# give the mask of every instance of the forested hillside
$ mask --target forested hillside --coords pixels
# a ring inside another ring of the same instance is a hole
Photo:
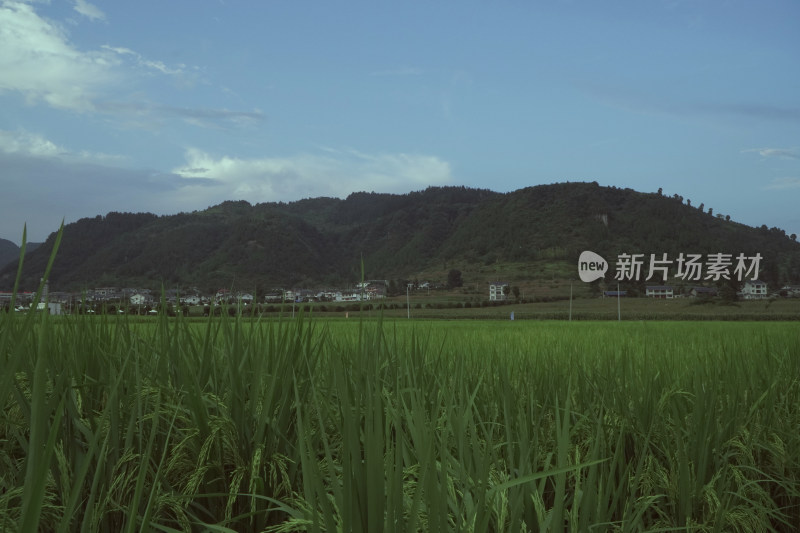
[[[20,247],[13,242],[6,239],[0,239],[0,269],[9,264],[16,261],[19,257],[20,251]],[[31,252],[41,245],[41,243],[27,243],[26,248],[26,253]]]
[[[11,262],[19,256],[19,247],[14,243],[8,240],[4,239],[0,239],[0,268]]]
[[[207,210],[166,216],[148,214],[114,213],[80,220],[65,227],[61,245],[51,277],[51,285],[65,290],[99,286],[196,286],[205,290],[235,285],[266,290],[272,287],[352,283],[361,277],[362,261],[368,279],[410,278],[425,270],[509,263],[575,262],[582,250],[592,250],[612,260],[620,253],[760,253],[763,257],[761,278],[771,284],[800,282],[800,243],[777,228],[751,228],[676,197],[584,183],[562,183],[531,187],[507,193],[457,187],[434,187],[404,195],[355,193],[345,199],[317,198],[285,203],[224,202]],[[44,270],[55,234],[43,246],[25,259],[23,286],[34,287]],[[12,286],[17,264],[15,260],[0,271],[0,285],[5,291]]]

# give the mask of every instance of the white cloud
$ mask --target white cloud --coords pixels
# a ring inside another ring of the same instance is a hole
[[[15,133],[8,131],[0,130],[0,152],[8,154],[17,154],[28,155],[36,157],[55,157],[65,152],[62,148],[41,136],[22,132]]]
[[[744,152],[755,152],[764,157],[776,157],[788,159],[800,159],[800,152],[796,149],[788,148],[762,148],[758,149],[752,149],[744,150]]]
[[[130,80],[129,66],[131,62],[138,67],[164,75],[181,76],[186,74],[186,65],[169,66],[160,61],[147,58],[128,48],[106,45],[97,50],[83,51],[74,46],[63,26],[39,15],[31,4],[10,0],[0,0],[0,83],[0,93],[6,91],[18,92],[24,95],[29,105],[43,102],[55,108],[84,112],[89,111],[99,111],[97,102],[111,87]],[[74,8],[94,20],[105,16],[100,11],[89,3],[78,0]]]
[[[274,201],[288,201],[308,197],[328,196],[341,197],[355,191],[405,192],[430,185],[444,185],[452,182],[450,164],[436,157],[413,154],[367,154],[353,150],[341,151],[328,148],[325,155],[308,154],[287,158],[265,158],[243,159],[225,156],[216,157],[197,149],[193,148],[186,151],[186,164],[172,171],[183,178],[198,178],[210,180],[214,191],[205,190],[219,198],[244,199],[255,202]]]
[[[24,131],[13,132],[5,130],[0,130],[0,153],[12,155],[28,156],[34,158],[60,158],[64,160],[79,160],[99,162],[119,162],[126,159],[122,156],[113,155],[87,151],[72,151],[56,144],[42,136]]]
[[[39,16],[29,4],[5,0],[0,7],[0,91],[18,91],[25,95],[29,103],[35,103],[41,100],[56,108],[84,111],[93,109],[92,100],[98,91],[114,79],[112,70],[118,63],[118,59],[108,52],[81,52],[70,44],[62,27]]]
[[[186,66],[182,64],[177,66],[177,68],[170,68],[160,61],[150,60],[144,57],[140,54],[130,49],[123,47],[115,47],[108,45],[104,45],[100,47],[104,50],[109,51],[122,56],[132,56],[138,65],[149,69],[158,71],[166,75],[180,75],[184,74]]]
[[[3,170],[0,200],[0,237],[16,239],[27,220],[30,240],[42,240],[57,227],[63,217],[68,223],[80,218],[115,211],[144,211],[166,214],[205,208],[225,200],[244,199],[251,202],[289,201],[318,196],[344,197],[353,191],[368,191],[404,193],[431,185],[451,184],[450,164],[434,156],[403,154],[368,154],[352,150],[328,149],[315,154],[283,158],[254,158],[216,157],[197,149],[186,150],[186,164],[169,174],[129,168],[107,155],[72,151],[39,135],[0,130],[0,166]]]
[[[771,190],[799,189],[800,189],[800,178],[796,177],[782,177],[780,178],[773,178],[770,182],[765,188]]]
[[[74,8],[75,11],[88,18],[91,20],[105,20],[106,18],[105,14],[98,8],[95,5],[91,4],[85,0],[76,0]]]

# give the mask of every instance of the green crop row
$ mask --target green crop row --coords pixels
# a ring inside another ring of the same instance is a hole
[[[576,323],[323,321],[301,316],[293,320],[262,322],[221,316],[201,323],[163,316],[153,324],[113,317],[8,316],[0,322],[0,529],[26,531],[435,531],[780,531],[800,522],[800,334],[793,323]]]

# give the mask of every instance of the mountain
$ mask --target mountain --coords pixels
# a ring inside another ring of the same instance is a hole
[[[66,226],[50,279],[54,291],[102,286],[195,286],[207,291],[223,287],[255,288],[260,291],[275,287],[335,285],[360,280],[362,265],[367,279],[413,278],[422,273],[446,274],[448,269],[498,272],[503,265],[523,264],[530,275],[572,276],[580,251],[591,250],[613,261],[619,253],[668,254],[671,259],[682,253],[762,254],[761,278],[771,284],[800,282],[800,243],[777,228],[753,228],[683,202],[683,198],[584,183],[563,183],[525,188],[508,193],[461,187],[435,187],[402,195],[355,192],[345,199],[317,198],[288,203],[264,203],[252,205],[244,201],[227,201],[203,211],[162,216],[145,213],[115,213],[83,219]],[[30,289],[43,274],[56,234],[26,258],[22,284]],[[11,287],[17,269],[15,260],[0,271],[0,287]]]
[[[19,257],[19,248],[16,244],[11,241],[4,239],[0,239],[0,268],[10,263]]]
[[[0,238],[0,269],[13,262],[16,265],[18,259],[20,254],[20,247],[10,240]],[[43,243],[26,243],[26,253],[30,253]]]

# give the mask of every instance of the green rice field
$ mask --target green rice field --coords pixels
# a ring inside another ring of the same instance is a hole
[[[796,322],[659,322],[492,320],[431,321],[386,317],[374,312],[344,320],[300,315],[278,319],[160,317],[156,318],[0,314],[0,531],[480,531],[792,531],[800,522],[800,324]]]

